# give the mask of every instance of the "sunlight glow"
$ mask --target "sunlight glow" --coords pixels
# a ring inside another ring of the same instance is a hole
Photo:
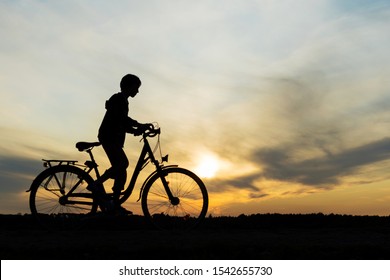
[[[200,158],[200,159],[199,163],[195,169],[195,173],[199,176],[203,178],[210,178],[214,177],[219,169],[219,165],[218,160],[215,156],[209,155],[205,155]]]

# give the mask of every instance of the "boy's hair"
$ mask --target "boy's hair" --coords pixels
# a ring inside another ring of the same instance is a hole
[[[125,89],[129,87],[133,87],[136,86],[140,87],[141,85],[141,80],[136,76],[132,74],[127,74],[121,79],[120,86],[121,90]]]

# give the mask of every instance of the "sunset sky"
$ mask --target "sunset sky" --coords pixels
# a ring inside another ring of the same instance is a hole
[[[170,154],[170,162],[195,171],[204,178],[210,197],[209,215],[233,215],[259,213],[331,213],[365,215],[390,215],[390,35],[390,1],[362,0],[244,0],[213,0],[192,1],[182,0],[152,1],[26,1],[2,0],[0,8],[0,213],[29,213],[27,190],[35,176],[43,170],[41,159],[75,159],[83,163],[87,158],[86,153],[79,153],[74,146],[77,141],[96,141],[98,128],[105,112],[104,103],[111,95],[119,91],[119,80],[127,73],[137,74],[143,80],[139,95],[130,100],[130,115],[140,122],[158,122],[162,130],[161,141],[163,152]],[[141,146],[140,139],[128,135],[125,150],[134,164]],[[138,186],[126,206],[139,214]],[[109,167],[102,148],[95,148],[101,171]]]

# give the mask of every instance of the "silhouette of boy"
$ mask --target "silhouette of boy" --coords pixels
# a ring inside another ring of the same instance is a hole
[[[129,106],[128,97],[134,98],[137,94],[141,85],[140,79],[136,76],[131,74],[126,74],[121,80],[120,85],[121,91],[113,95],[105,103],[106,112],[99,129],[98,138],[111,164],[111,166],[101,177],[98,183],[102,183],[109,178],[114,179],[113,192],[113,201],[111,206],[106,206],[106,210],[117,212],[127,212],[124,214],[131,214],[131,212],[121,207],[119,201],[120,194],[124,187],[127,177],[127,169],[129,162],[123,148],[127,132],[136,135],[141,135],[144,130],[150,126],[150,124],[141,124],[128,116],[129,110]]]

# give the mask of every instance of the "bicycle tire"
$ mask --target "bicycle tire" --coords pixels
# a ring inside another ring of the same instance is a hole
[[[85,188],[94,181],[90,175],[83,170],[73,165],[58,165],[49,168],[40,173],[33,182],[30,189],[30,193],[29,204],[32,215],[46,228],[52,230],[74,229],[80,226],[88,215],[96,213],[98,206],[94,200],[92,194]],[[77,184],[77,186],[71,194],[68,192]]]
[[[208,208],[208,195],[206,187],[200,178],[192,172],[186,169],[178,167],[163,169],[164,176],[170,187],[172,194],[180,200],[179,204],[175,205],[171,203],[167,195],[159,175],[156,173],[146,184],[143,190],[141,203],[144,216],[156,227],[160,229],[175,230],[175,229],[184,230],[191,229],[197,226],[205,218]]]

